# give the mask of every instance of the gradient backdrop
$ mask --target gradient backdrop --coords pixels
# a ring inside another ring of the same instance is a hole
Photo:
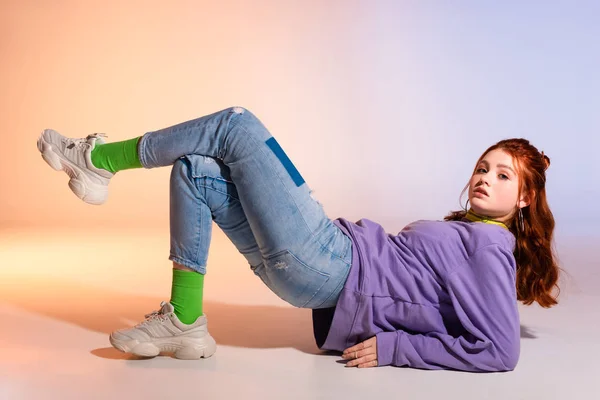
[[[394,234],[415,219],[439,219],[459,206],[458,198],[479,155],[490,145],[507,137],[525,137],[551,158],[547,188],[550,204],[557,221],[557,242],[592,247],[598,245],[599,149],[600,42],[599,3],[557,1],[497,2],[373,1],[73,1],[2,1],[0,7],[0,228],[138,228],[168,232],[168,168],[122,171],[112,181],[108,203],[100,207],[83,203],[67,189],[68,177],[45,164],[36,148],[36,139],[44,128],[54,128],[67,136],[80,137],[93,132],[107,132],[109,141],[123,140],[236,105],[248,108],[259,117],[284,148],[332,218],[373,219]],[[598,262],[585,259],[587,267],[568,265],[584,281],[597,274]]]

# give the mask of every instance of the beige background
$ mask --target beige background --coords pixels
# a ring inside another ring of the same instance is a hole
[[[169,398],[174,395],[193,398],[345,398],[382,398],[513,399],[597,398],[598,312],[600,217],[596,209],[600,171],[596,161],[599,145],[599,7],[597,2],[443,2],[368,0],[213,1],[0,0],[0,358],[0,399]],[[51,127],[72,138],[105,131],[109,141],[124,140],[231,106],[243,106],[253,111],[278,139],[331,218],[372,219],[394,234],[416,219],[439,219],[459,206],[458,198],[479,155],[490,145],[506,137],[527,137],[552,159],[546,191],[557,222],[556,243],[562,268],[560,305],[549,310],[521,305],[521,358],[516,371],[505,374],[472,374],[389,368],[345,370],[336,357],[316,355],[309,310],[293,309],[270,292],[249,270],[245,260],[214,224],[204,296],[210,329],[220,347],[214,358],[186,364],[165,356],[140,362],[111,348],[106,337],[113,330],[134,324],[169,296],[168,168],[121,171],[110,183],[109,202],[99,207],[86,204],[69,192],[67,175],[53,170],[43,161],[35,145],[41,130]]]
[[[52,170],[43,162],[34,144],[43,128],[53,128],[68,136],[81,137],[93,132],[106,132],[111,142],[126,139],[238,104],[254,111],[276,137],[332,217],[372,218],[394,233],[414,219],[436,219],[459,207],[458,197],[481,151],[502,138],[524,135],[553,159],[548,175],[549,198],[561,232],[576,235],[591,235],[600,220],[589,199],[598,196],[599,167],[592,162],[598,143],[596,59],[593,50],[591,13],[548,7],[542,12],[531,4],[514,13],[484,5],[470,7],[436,6],[411,2],[325,1],[126,1],[2,1],[0,7],[0,138],[0,226],[85,226],[89,224],[165,229],[168,225],[168,169],[123,171],[112,180],[109,202],[100,208],[82,203],[67,188],[67,176]]]
[[[343,43],[349,24],[360,17],[361,7],[346,8],[334,3],[306,9],[306,16],[296,7],[275,4],[257,8],[255,3],[241,2],[114,2],[64,2],[3,2],[1,17],[2,82],[0,131],[4,142],[0,145],[1,167],[0,225],[79,225],[96,224],[166,228],[168,221],[168,168],[150,171],[127,171],[116,176],[111,183],[110,201],[102,207],[89,206],[74,197],[66,185],[67,176],[52,170],[44,163],[35,147],[36,138],[44,128],[53,128],[67,136],[80,137],[93,132],[107,132],[109,141],[122,140],[235,105],[247,107],[257,114],[278,138],[307,180],[312,181],[330,202],[342,203],[344,195],[358,189],[348,178],[343,154],[359,148],[361,142],[351,139],[361,136],[348,118],[356,114],[359,108],[352,104],[353,67],[347,62],[353,53],[349,43],[332,54],[330,46],[319,43],[324,36],[334,44]],[[340,21],[335,27],[322,24],[328,17],[329,7],[338,8]],[[361,164],[368,165],[373,161],[363,160]]]

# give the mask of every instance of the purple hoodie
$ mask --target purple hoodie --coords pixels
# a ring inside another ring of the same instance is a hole
[[[410,224],[396,235],[386,233],[381,225],[368,219],[362,219],[354,223],[341,217],[333,221],[352,240],[353,262],[346,282],[335,308],[313,310],[313,324],[317,344],[321,349],[341,351],[373,336],[377,336],[377,358],[379,366],[390,365],[429,369],[453,369],[477,372],[513,370],[518,362],[520,351],[520,327],[516,291],[516,262],[513,254],[515,239],[511,232],[499,225],[468,221],[417,221]]]

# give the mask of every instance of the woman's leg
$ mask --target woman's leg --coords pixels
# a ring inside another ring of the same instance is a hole
[[[229,193],[235,192],[221,210],[231,213],[230,206],[239,209],[232,220],[225,215],[220,226],[228,235],[242,254],[252,256],[248,260],[254,271],[278,296],[296,306],[311,308],[331,306],[332,294],[338,292],[346,278],[351,260],[351,242],[325,214],[322,205],[311,196],[311,191],[275,139],[254,115],[242,107],[233,107],[164,129],[144,134],[138,144],[141,164],[147,168],[171,165],[181,158],[187,159],[190,172],[195,181],[208,175],[205,170],[205,161],[213,159],[222,165],[221,170],[226,172],[229,178],[221,180]],[[187,225],[193,239],[182,239],[184,243],[190,242],[196,245],[185,244],[174,254],[173,261],[204,271],[209,239],[207,235],[200,237],[192,232],[204,232],[200,206],[192,218],[180,217],[182,226]],[[250,243],[236,237],[231,229],[236,227],[245,231],[242,237],[255,239]],[[245,217],[245,223],[241,225],[239,217]],[[172,214],[173,221],[179,217]]]
[[[298,245],[298,239],[311,239],[332,223],[326,217],[322,208],[309,195],[309,190],[302,177],[283,151],[275,139],[258,119],[249,111],[240,107],[233,107],[164,129],[147,133],[139,140],[138,147],[140,162],[146,168],[151,168],[171,165],[180,157],[192,154],[202,155],[220,159],[229,169],[231,180],[235,183],[241,204],[244,209],[262,255],[268,257],[282,250]],[[292,227],[294,234],[289,234]]]
[[[213,220],[219,226],[246,259],[251,267],[262,263],[261,254],[239,199],[236,186],[232,182],[228,169],[221,161],[212,157],[197,155],[187,155],[176,160],[172,167],[170,179],[170,251],[169,260],[202,274],[207,272],[208,254],[212,236],[212,224]]]
[[[179,158],[186,155],[195,154],[207,156],[219,159],[229,168],[231,179],[235,184],[241,204],[244,209],[262,255],[267,257],[285,249],[298,245],[298,239],[314,239],[315,235],[333,223],[325,215],[321,206],[310,196],[308,187],[300,174],[274,138],[259,120],[249,111],[240,107],[233,107],[164,129],[147,133],[139,140],[138,147],[140,162],[146,168],[171,165]],[[294,233],[289,235],[292,227]]]

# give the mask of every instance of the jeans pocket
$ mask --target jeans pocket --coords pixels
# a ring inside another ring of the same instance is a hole
[[[263,259],[263,263],[254,269],[254,273],[259,276],[265,285],[269,287],[278,297],[296,307],[305,307],[309,308],[312,306],[311,302],[320,290],[330,278],[329,274],[319,271],[309,266],[300,260],[289,250],[283,250],[273,255]]]
[[[351,257],[351,241],[344,233],[341,229],[332,222],[330,222],[325,229],[315,235],[321,246],[324,249],[334,257],[341,260],[347,264],[351,263],[349,260]]]

